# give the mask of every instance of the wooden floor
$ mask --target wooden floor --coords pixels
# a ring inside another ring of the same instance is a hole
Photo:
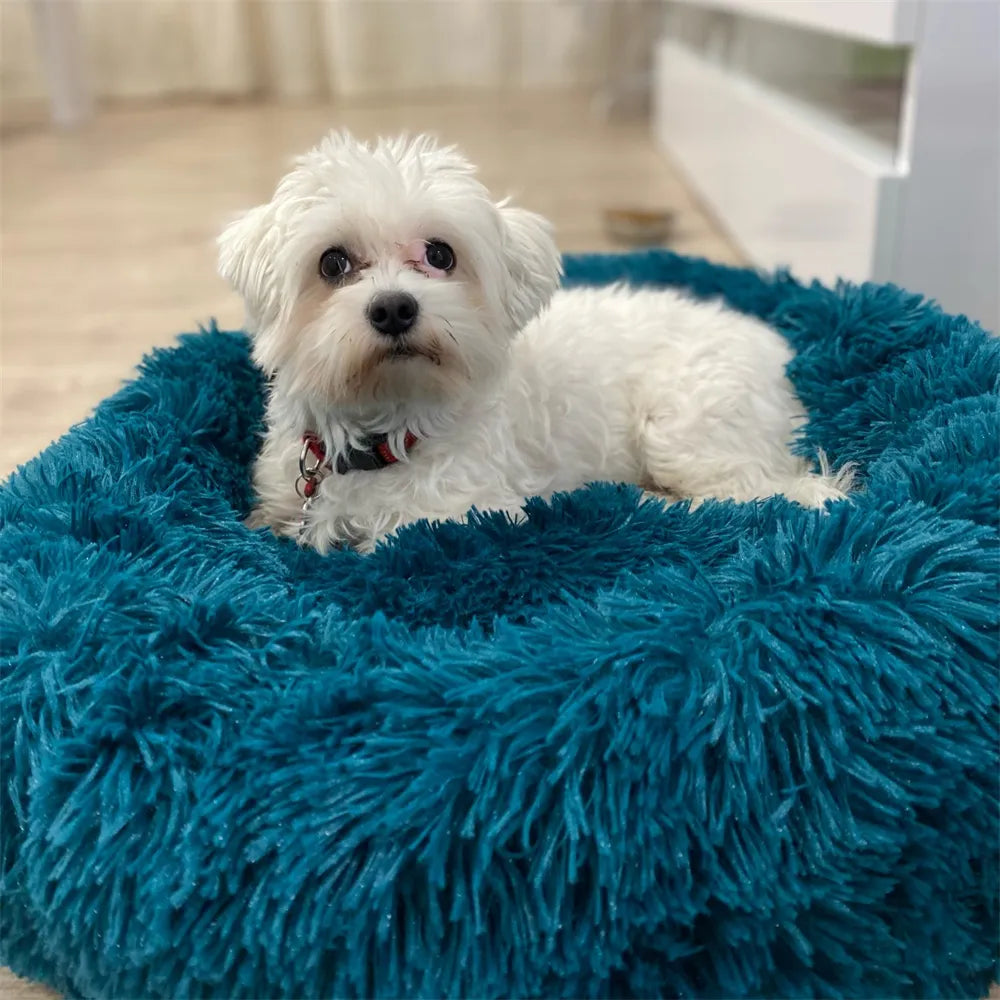
[[[344,125],[362,136],[428,129],[464,147],[497,197],[507,193],[554,220],[561,247],[570,251],[614,249],[602,229],[602,211],[618,206],[674,209],[678,214],[675,248],[728,263],[740,257],[696,204],[671,167],[655,149],[642,122],[609,124],[580,97],[485,98],[463,103],[383,107],[286,107],[251,105],[186,106],[105,113],[88,129],[67,136],[40,129],[11,135],[0,142],[0,358],[0,479],[46,446],[116,388],[148,350],[216,316],[222,325],[239,326],[241,307],[215,273],[213,238],[232,212],[266,199],[291,156],[306,149],[331,127]],[[51,996],[0,969],[0,997],[10,1000]]]
[[[480,166],[483,178],[498,196],[509,192],[555,221],[561,246],[567,250],[612,249],[602,229],[602,210],[620,205],[674,208],[678,212],[677,249],[731,262],[739,257],[699,207],[651,141],[644,123],[608,124],[581,98],[541,97],[402,107],[286,107],[251,105],[188,106],[107,113],[79,134],[61,135],[44,130],[13,135],[2,142],[0,330],[2,334],[0,478],[48,444],[116,388],[146,351],[216,316],[225,325],[238,326],[241,308],[215,273],[213,239],[231,213],[266,198],[290,157],[308,147],[332,126],[345,126],[365,136],[430,129],[461,145]]]

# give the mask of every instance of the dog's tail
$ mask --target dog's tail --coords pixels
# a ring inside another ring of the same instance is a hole
[[[827,502],[846,500],[857,485],[856,466],[850,462],[834,471],[825,453],[820,452],[818,456],[819,472],[805,469],[801,475],[790,480],[780,492],[792,501],[808,507],[823,507]]]

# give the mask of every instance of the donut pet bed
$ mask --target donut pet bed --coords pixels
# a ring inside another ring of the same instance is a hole
[[[325,557],[244,527],[263,393],[242,334],[208,331],[148,358],[139,377],[12,478],[2,490],[2,962],[72,995],[115,997],[982,997],[994,976],[998,925],[998,383],[1000,344],[973,324],[893,287],[818,287],[654,252],[567,260],[568,282],[636,281],[679,285],[767,319],[797,348],[790,375],[811,416],[801,446],[859,466],[861,492],[821,513],[782,501],[663,505],[619,484],[600,484],[530,506],[525,524],[486,514],[468,524],[412,525],[367,558],[345,550]]]

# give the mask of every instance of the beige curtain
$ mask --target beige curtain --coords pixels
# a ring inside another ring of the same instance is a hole
[[[438,95],[470,88],[605,87],[641,74],[651,46],[650,16],[658,10],[658,0],[47,0],[75,5],[84,66],[93,94],[100,100],[265,96],[280,99],[354,98],[407,94]],[[0,0],[0,82],[4,102],[45,98],[46,84],[31,7],[37,0]]]

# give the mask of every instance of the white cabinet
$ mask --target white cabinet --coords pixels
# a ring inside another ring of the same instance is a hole
[[[826,33],[836,34],[885,45],[910,44],[916,36],[919,0],[684,0],[688,3],[728,10],[737,14],[766,19]],[[946,4],[952,0],[936,0]]]
[[[687,6],[781,24],[787,36],[767,54],[767,72],[754,75],[717,45],[692,45],[689,37],[667,35],[658,46],[653,92],[656,135],[722,224],[756,264],[767,267],[787,266],[803,278],[891,281],[937,299],[948,311],[965,313],[996,331],[1000,326],[1000,0],[687,0]],[[789,51],[790,61],[808,65],[810,36],[787,34],[787,25],[888,46],[905,46],[909,54],[891,129],[861,126],[810,92],[776,85],[775,53]]]

